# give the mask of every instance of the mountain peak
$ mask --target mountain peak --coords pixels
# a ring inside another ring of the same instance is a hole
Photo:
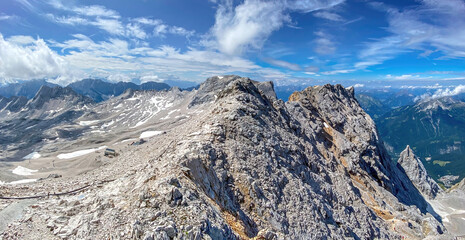
[[[401,152],[398,162],[417,189],[424,195],[431,199],[434,199],[438,193],[442,192],[442,190],[436,182],[428,175],[426,170],[420,159],[416,156],[408,144],[404,151]]]
[[[43,85],[32,99],[29,101],[28,105],[30,108],[37,109],[42,107],[45,103],[50,101],[54,99],[66,99],[67,103],[73,102],[78,103],[76,102],[91,103],[92,101],[91,99],[78,94],[69,87],[64,88],[59,86],[54,87],[50,87],[45,85]]]

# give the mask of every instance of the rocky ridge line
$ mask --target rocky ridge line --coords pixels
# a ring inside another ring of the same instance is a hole
[[[74,182],[111,178],[115,180],[89,189],[78,196],[71,196],[58,199],[44,199],[24,218],[16,225],[10,225],[4,236],[19,236],[23,239],[32,239],[38,236],[74,239],[88,238],[141,239],[294,239],[346,238],[353,239],[397,239],[402,237],[416,239],[448,237],[445,227],[426,211],[427,203],[403,171],[390,160],[380,142],[373,121],[360,107],[353,96],[353,91],[336,84],[313,87],[294,93],[286,103],[275,98],[272,83],[262,83],[235,76],[211,77],[194,92],[190,107],[203,112],[145,144],[119,156],[102,168],[77,177]],[[42,189],[59,187],[66,180],[47,179],[40,183]],[[26,185],[24,191],[32,191],[35,185]]]

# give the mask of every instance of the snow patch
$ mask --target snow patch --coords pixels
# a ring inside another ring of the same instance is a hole
[[[129,138],[131,139],[126,139],[121,141],[121,143],[125,143],[126,142],[138,140],[137,138]]]
[[[12,173],[17,175],[26,176],[32,175],[32,173],[38,172],[38,170],[34,170],[26,168],[21,166],[17,166],[13,171],[12,169]]]
[[[221,79],[225,77],[223,76],[218,76],[217,75],[218,79]]]
[[[114,124],[115,123],[114,120],[111,121],[102,125],[101,128],[103,128],[101,129],[106,128]]]
[[[89,121],[81,121],[80,120],[79,125],[84,126],[88,126],[93,125],[99,122],[99,120],[91,120]]]
[[[325,128],[328,128],[329,127],[327,123],[325,122],[323,123]]]
[[[159,135],[163,133],[162,131],[145,131],[147,132],[143,132],[140,136],[139,138],[149,138],[154,136]]]
[[[176,109],[174,110],[173,110],[169,112],[168,113],[165,117],[161,118],[161,120],[165,120],[170,118],[170,115],[178,111],[180,111],[180,109]]]
[[[91,131],[91,133],[105,133],[105,131],[99,130],[95,130]]]
[[[95,151],[103,149],[107,147],[108,146],[100,146],[102,147],[91,149],[89,149],[81,150],[69,153],[63,154],[59,154],[57,157],[57,158],[62,159],[68,159],[85,155],[95,152]]]
[[[33,152],[29,154],[24,157],[23,158],[23,159],[28,160],[33,159],[37,159],[41,157],[41,155],[37,152]]]

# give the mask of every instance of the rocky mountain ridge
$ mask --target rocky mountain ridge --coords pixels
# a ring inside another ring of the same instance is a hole
[[[167,90],[171,87],[167,83],[153,82],[146,82],[141,84],[137,84],[130,82],[120,82],[114,83],[105,81],[98,79],[84,79],[67,85],[66,87],[70,88],[77,93],[90,98],[97,103],[119,95],[129,89],[136,90]],[[36,96],[39,90],[44,86],[51,88],[58,87],[59,85],[43,80],[33,80],[29,81],[21,82],[0,87],[0,97],[4,97],[9,98],[14,96],[18,97],[22,96],[28,99],[31,99]],[[174,84],[178,83],[175,81],[167,81]]]
[[[122,142],[110,142],[121,149],[118,157],[109,160],[97,157],[104,165],[79,175],[61,179],[48,179],[22,186],[19,190],[8,186],[1,188],[1,196],[23,196],[32,192],[66,192],[83,186],[87,186],[75,194],[40,199],[33,203],[33,208],[26,208],[26,215],[6,229],[4,238],[17,237],[23,239],[43,238],[94,239],[296,239],[342,238],[355,239],[397,239],[452,238],[434,212],[400,166],[390,159],[381,143],[373,120],[363,111],[354,97],[353,89],[330,85],[311,87],[291,95],[287,102],[277,99],[271,83],[254,81],[236,76],[211,77],[196,90],[185,92],[174,89],[167,92],[130,92],[110,103],[102,103],[91,113],[86,113],[81,117],[89,129],[94,124],[110,134],[122,134],[123,128],[127,131],[156,130],[164,133],[155,135],[142,145],[127,146]],[[147,118],[134,118],[137,108],[144,112],[156,107]],[[125,109],[126,103],[136,110]],[[3,206],[8,206],[9,202],[2,201]]]
[[[410,146],[407,146],[405,150],[401,152],[398,162],[402,167],[406,173],[409,178],[419,191],[430,199],[434,199],[437,195],[443,192],[439,185],[429,176],[427,172],[419,158],[414,154]]]
[[[78,93],[82,95],[87,96],[91,98],[96,102],[100,102],[108,99],[115,96],[118,96],[124,92],[129,89],[136,90],[167,90],[171,87],[166,83],[150,82],[143,83],[139,85],[131,82],[121,82],[113,83],[107,82],[97,79],[83,79],[83,80],[71,83],[68,86]]]

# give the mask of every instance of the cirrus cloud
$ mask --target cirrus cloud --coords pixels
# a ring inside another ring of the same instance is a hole
[[[345,0],[280,0],[276,1],[246,0],[235,7],[233,1],[227,0],[219,4],[215,19],[215,24],[211,30],[211,34],[214,38],[214,41],[207,41],[207,45],[214,46],[222,52],[231,55],[239,55],[249,48],[254,49],[260,48],[272,33],[291,21],[290,12],[299,12],[306,13],[314,11],[333,7],[343,2]]]

